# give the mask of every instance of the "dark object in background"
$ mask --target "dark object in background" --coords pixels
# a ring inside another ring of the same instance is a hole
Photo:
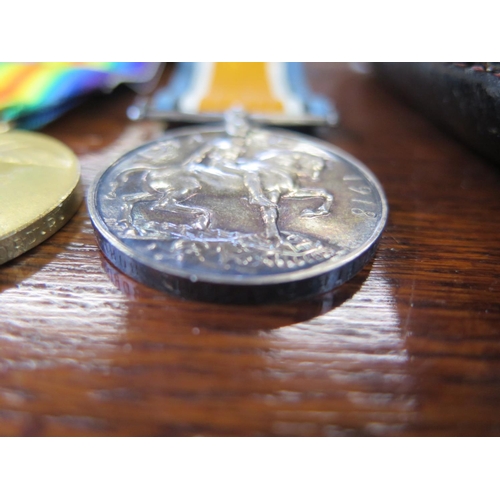
[[[376,63],[374,67],[377,75],[417,108],[437,123],[453,133],[460,139],[495,162],[500,163],[500,63]]]

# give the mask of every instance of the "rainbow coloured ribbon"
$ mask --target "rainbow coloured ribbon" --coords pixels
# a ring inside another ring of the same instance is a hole
[[[16,126],[29,129],[38,128],[57,117],[79,102],[82,96],[97,90],[109,90],[123,82],[137,83],[150,80],[158,70],[159,63],[129,62],[95,62],[77,63],[62,62],[58,63],[0,63],[0,121],[15,122]]]

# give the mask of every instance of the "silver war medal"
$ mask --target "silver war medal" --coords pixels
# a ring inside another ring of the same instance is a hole
[[[232,111],[227,114],[225,126],[176,129],[158,140],[130,152],[113,164],[96,179],[89,193],[88,206],[100,248],[112,263],[129,276],[152,287],[186,298],[218,302],[259,303],[293,300],[329,291],[353,277],[372,257],[387,220],[388,208],[384,193],[376,178],[365,166],[343,151],[327,143],[290,131],[251,126],[242,113]]]

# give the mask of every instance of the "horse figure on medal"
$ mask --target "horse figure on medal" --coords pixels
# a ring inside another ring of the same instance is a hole
[[[265,237],[273,243],[280,243],[282,239],[278,226],[279,211],[278,206],[281,199],[286,198],[302,199],[318,198],[323,201],[317,209],[306,208],[301,213],[301,217],[315,217],[329,214],[334,195],[321,188],[307,188],[300,185],[302,179],[316,181],[325,167],[325,159],[304,152],[273,149],[257,153],[250,159],[244,155],[249,150],[248,136],[240,137],[229,136],[212,140],[197,149],[180,164],[156,167],[137,165],[123,172],[116,178],[108,197],[119,198],[121,207],[117,223],[131,238],[136,228],[132,211],[138,202],[151,202],[149,209],[153,211],[163,211],[180,215],[192,220],[189,224],[194,230],[204,230],[210,226],[212,213],[206,208],[185,203],[206,186],[222,194],[244,191],[248,193],[248,203],[259,207],[265,230]],[[132,175],[140,176],[130,191],[130,180]]]

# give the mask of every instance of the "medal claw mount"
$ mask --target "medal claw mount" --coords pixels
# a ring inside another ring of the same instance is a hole
[[[148,98],[140,97],[127,109],[127,115],[129,119],[133,121],[148,120],[156,120],[177,123],[192,123],[197,124],[216,123],[221,122],[224,118],[224,113],[188,113],[175,110],[161,110],[156,108]],[[339,116],[335,109],[325,115],[304,114],[294,115],[277,114],[255,113],[249,114],[249,119],[254,123],[262,125],[269,125],[287,127],[319,127],[324,126],[333,127],[338,125],[339,121]]]

